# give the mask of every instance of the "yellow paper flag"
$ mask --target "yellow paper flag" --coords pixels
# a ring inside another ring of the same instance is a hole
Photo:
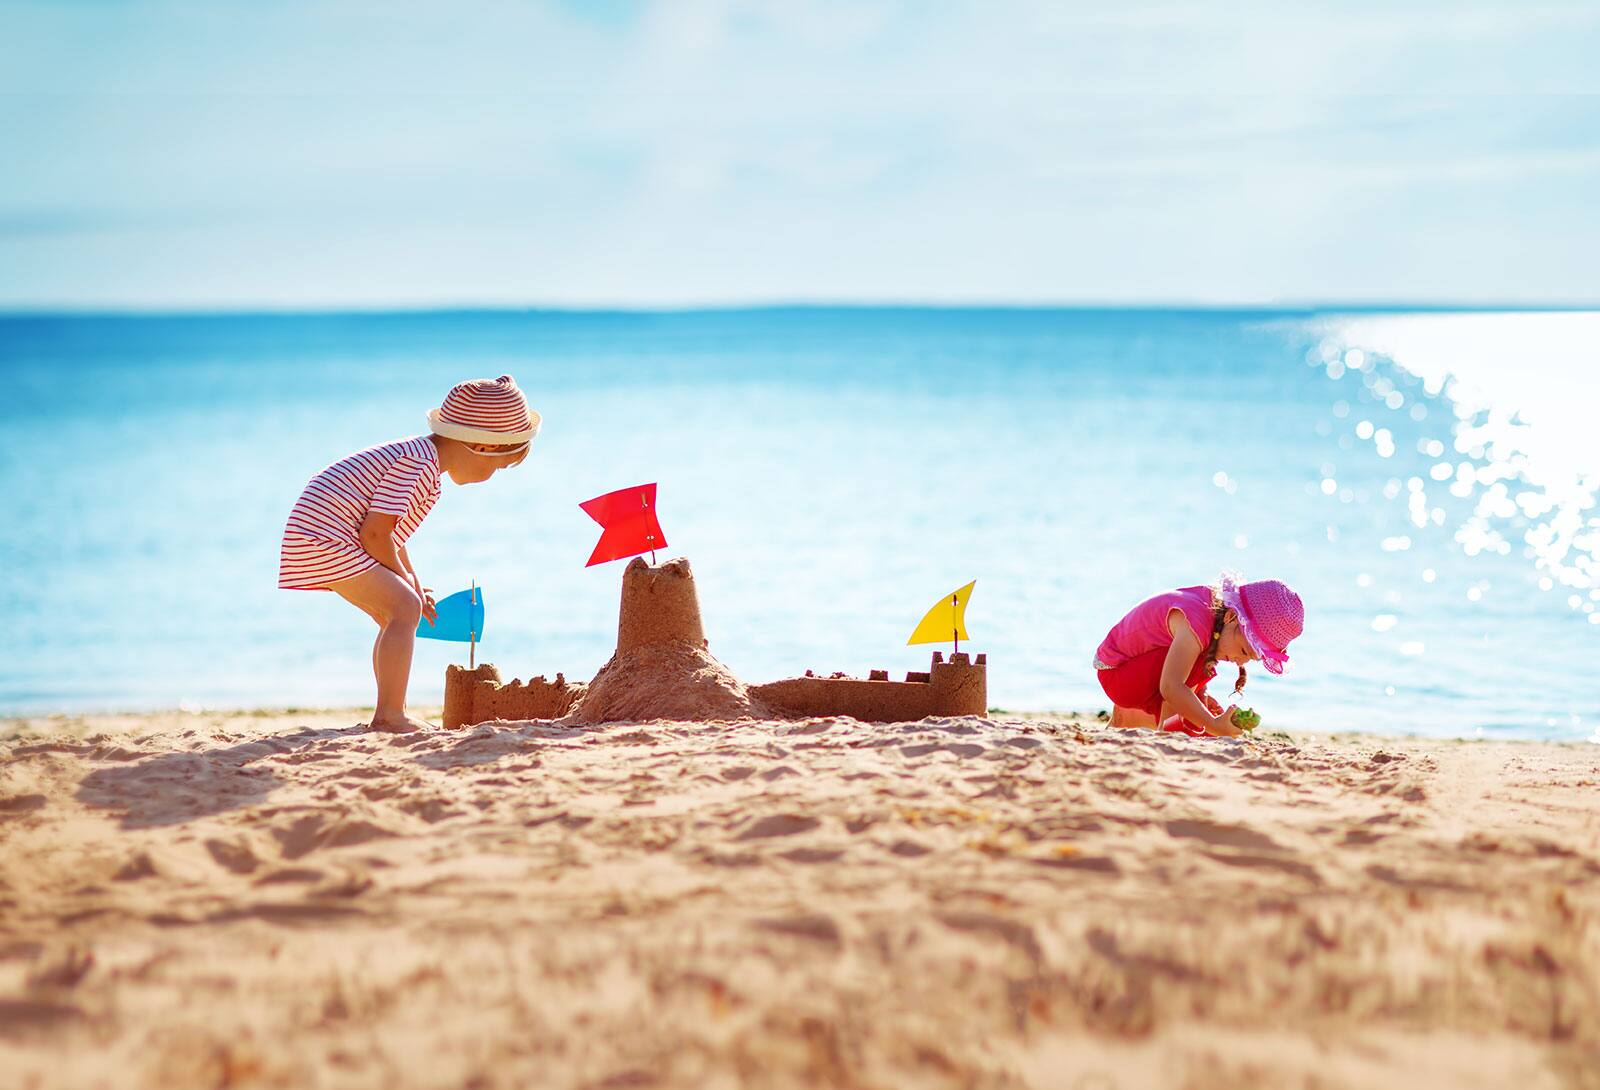
[[[946,595],[928,611],[908,640],[908,645],[944,642],[969,639],[964,623],[964,614],[976,580]]]

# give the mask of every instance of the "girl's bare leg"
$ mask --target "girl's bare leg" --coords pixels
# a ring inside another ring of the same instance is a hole
[[[421,603],[408,583],[387,568],[379,566],[359,575],[332,584],[330,588],[372,617],[379,624],[379,633],[374,645],[373,659],[377,690],[375,713],[371,722],[372,729],[401,733],[430,728],[430,724],[406,715],[406,694],[417,626],[421,615]]]
[[[1112,713],[1111,722],[1114,727],[1125,728],[1136,728],[1155,729],[1159,720],[1143,709],[1126,708],[1114,705]]]

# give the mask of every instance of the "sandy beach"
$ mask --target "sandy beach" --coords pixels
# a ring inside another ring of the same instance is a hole
[[[1090,716],[961,718],[875,727],[850,720],[579,726],[530,721],[395,737],[362,732],[355,712],[280,712],[13,719],[0,724],[0,1068],[14,1087],[1075,1087],[1592,1087],[1600,1074],[1600,746],[1270,734],[1254,742],[1117,732]]]

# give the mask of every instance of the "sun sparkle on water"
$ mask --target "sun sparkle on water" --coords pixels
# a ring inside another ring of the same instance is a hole
[[[1600,369],[1600,313],[1359,315],[1320,322],[1323,340],[1310,362],[1325,367],[1330,380],[1358,372],[1362,386],[1358,396],[1374,410],[1386,409],[1421,424],[1428,419],[1428,405],[1406,386],[1420,380],[1422,395],[1446,398],[1454,413],[1446,432],[1417,439],[1417,451],[1434,461],[1427,478],[1457,500],[1473,500],[1472,510],[1454,528],[1454,539],[1469,556],[1487,552],[1509,555],[1518,546],[1545,577],[1540,586],[1588,589],[1600,582],[1600,519],[1592,514],[1600,487],[1600,449],[1594,444],[1594,376]],[[1429,498],[1428,483],[1415,476],[1408,483],[1408,513],[1414,526],[1443,525],[1447,512]],[[1393,431],[1364,418],[1355,428],[1356,438],[1373,443],[1379,457],[1392,457],[1396,449]],[[1323,492],[1335,491],[1324,479]]]

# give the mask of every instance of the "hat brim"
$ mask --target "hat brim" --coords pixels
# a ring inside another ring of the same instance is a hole
[[[428,410],[427,419],[431,430],[434,434],[468,443],[515,446],[530,444],[539,433],[542,421],[540,415],[529,409],[530,428],[516,431],[496,431],[467,426],[444,420],[440,408]]]

